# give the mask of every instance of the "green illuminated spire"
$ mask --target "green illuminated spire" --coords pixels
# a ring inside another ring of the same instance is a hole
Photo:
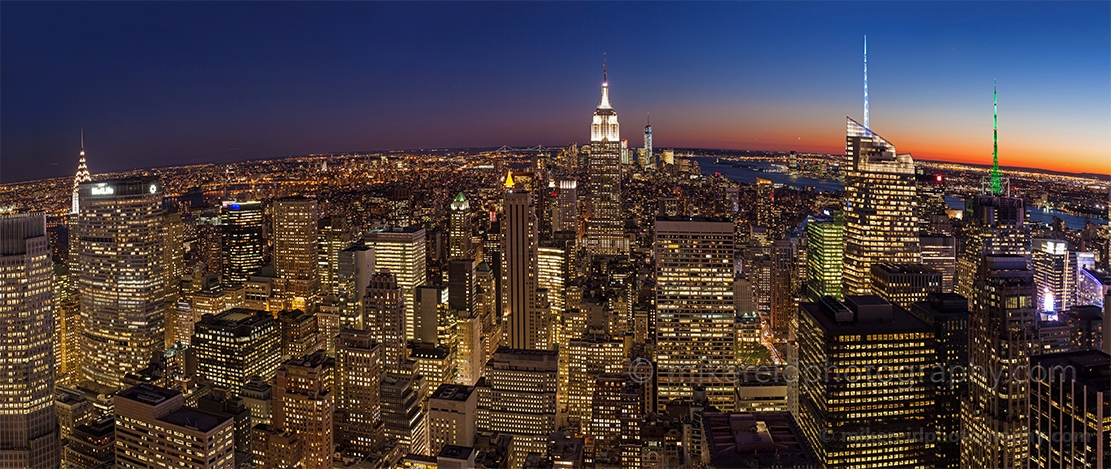
[[[993,166],[991,172],[991,189],[994,195],[1001,195],[1002,191],[1001,176],[1001,172],[999,167],[998,152],[998,132],[997,128],[998,124],[997,99],[997,80],[993,85]]]

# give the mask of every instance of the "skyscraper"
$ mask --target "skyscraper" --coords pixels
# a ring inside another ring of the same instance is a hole
[[[967,397],[968,379],[968,325],[969,315],[967,299],[953,293],[935,293],[927,296],[925,301],[911,305],[910,312],[934,328],[936,369],[941,369],[943,374],[931,376],[931,381],[936,383],[935,409],[933,425],[937,436],[934,448],[934,466],[940,468],[960,468],[961,410],[961,403]]]
[[[336,348],[335,367],[336,443],[352,449],[362,456],[368,456],[375,448],[380,438],[382,421],[380,396],[382,375],[381,348],[369,331],[345,329],[338,336]]]
[[[198,375],[212,381],[217,386],[238,394],[240,388],[256,375],[268,381],[272,379],[281,359],[281,340],[278,324],[269,312],[235,308],[216,315],[205,315],[196,323],[192,343],[196,355]]]
[[[624,216],[622,211],[621,190],[621,143],[617,113],[610,105],[609,98],[608,80],[604,71],[604,78],[602,86],[602,98],[593,116],[591,128],[591,144],[589,162],[589,172],[591,196],[591,216],[587,221],[586,242],[587,250],[593,254],[611,255],[628,253],[628,244],[624,236]]]
[[[318,351],[310,355],[289,360],[281,364],[277,371],[272,393],[272,424],[275,429],[293,432],[301,442],[301,466],[307,469],[330,469],[332,465],[334,435],[333,430],[334,396],[331,392],[332,373],[331,364],[323,351]]]
[[[407,342],[405,335],[407,318],[402,290],[393,274],[385,271],[371,275],[363,300],[365,323],[372,336],[382,347],[382,366],[388,371],[395,372],[399,370],[400,363],[405,357],[405,346]]]
[[[736,358],[733,291],[734,275],[734,225],[732,221],[695,218],[661,218],[655,222],[657,337],[658,393],[661,402],[676,398],[690,398],[694,386],[704,386],[711,403],[718,406],[732,405],[733,400],[733,382],[719,379],[717,371],[734,365]]]
[[[147,367],[162,351],[165,344],[164,323],[166,312],[164,278],[162,186],[157,178],[132,178],[81,183],[80,190],[79,235],[76,246],[79,269],[79,285],[84,338],[82,343],[83,369],[85,377],[103,385],[120,388],[123,376]]]
[[[507,342],[511,348],[528,349],[542,349],[548,346],[544,336],[547,329],[546,319],[537,306],[537,262],[538,250],[537,227],[531,194],[515,185],[510,174],[505,183],[504,219],[501,224],[503,233],[501,270],[503,299],[500,313],[508,327],[505,331]]]
[[[1031,431],[1029,469],[1070,468],[1086,469],[1107,468],[1111,462],[1111,422],[1106,414],[1111,405],[1111,356],[1100,351],[1088,350],[1036,356],[1030,359],[1031,381],[1029,414]]]
[[[961,442],[961,467],[1012,468],[1026,464],[1029,448],[1028,397],[1028,380],[1022,374],[1027,369],[1030,352],[1037,347],[1034,273],[1027,266],[1027,257],[1018,255],[984,255],[973,286],[969,322],[969,394],[962,407],[962,429],[965,436]]]
[[[825,468],[933,467],[931,420],[934,412],[935,396],[929,374],[934,362],[934,329],[902,308],[874,296],[847,296],[844,303],[828,296],[817,303],[801,303],[799,310],[798,345],[799,426]]]
[[[471,221],[471,207],[464,193],[460,192],[453,200],[450,205],[451,214],[450,218],[449,251],[449,260],[473,259],[474,253],[471,243],[471,236],[472,232]]]
[[[555,351],[512,349],[501,346],[486,364],[485,377],[476,387],[478,394],[478,428],[482,431],[492,431],[512,434],[514,450],[511,456],[511,467],[520,467],[529,452],[546,452],[548,436],[556,430],[557,417],[558,357]]]
[[[650,122],[650,113],[647,116],[648,121],[644,129],[644,159],[642,162],[642,166],[646,169],[655,169],[655,163],[653,154],[652,129]]]
[[[81,148],[79,153],[80,159],[79,157],[78,167],[73,186],[71,208],[70,214],[75,216],[79,211],[79,185],[82,183],[91,181],[91,176],[88,170],[83,142],[83,130],[81,136]]]
[[[283,282],[281,291],[285,308],[302,309],[316,300],[320,285],[317,271],[318,255],[317,249],[318,237],[318,205],[315,199],[303,197],[289,197],[276,200],[273,205],[273,242],[275,275]]]
[[[406,315],[405,332],[405,341],[414,340],[414,294],[417,287],[427,282],[425,229],[418,226],[404,228],[388,228],[371,231],[365,235],[365,243],[374,249],[376,270],[387,270],[395,276],[397,284],[402,288]]]
[[[872,287],[875,294],[888,301],[904,308],[910,308],[911,304],[925,300],[929,293],[941,293],[941,273],[921,264],[898,264],[885,262],[873,264],[871,269]]]
[[[577,233],[579,228],[578,195],[577,184],[577,180],[560,180],[558,184],[558,190],[556,206],[552,211],[554,218],[552,225],[555,231],[563,231]]]
[[[354,245],[339,252],[338,259],[339,264],[337,274],[338,288],[337,295],[342,303],[341,310],[341,328],[365,329],[362,300],[369,280],[375,271],[375,258],[373,249],[364,245]]]
[[[797,276],[796,253],[796,245],[789,239],[775,240],[771,249],[772,274],[771,279],[771,325],[774,332],[782,337],[786,337],[790,328],[790,322],[797,308],[796,297],[793,287],[793,281]]]
[[[852,119],[847,117],[846,157],[848,164],[846,182],[847,199],[844,216],[844,291],[846,295],[865,295],[871,292],[870,269],[872,264],[879,262],[917,263],[921,261],[916,208],[917,201],[914,162],[910,154],[897,154],[894,145]]]
[[[232,416],[211,413],[184,405],[184,397],[180,392],[144,384],[123,391],[113,397],[116,422],[116,467],[127,468],[149,468],[168,467],[167,461],[175,461],[174,467],[189,469],[231,469],[235,467],[234,420]]]
[[[223,253],[223,276],[225,282],[245,282],[248,276],[263,266],[263,210],[262,203],[258,201],[248,201],[240,202],[224,201],[221,210]]]
[[[922,264],[939,271],[942,276],[941,290],[948,293],[954,291],[957,266],[957,240],[954,236],[931,235],[920,236]]]
[[[1073,252],[1069,251],[1067,241],[1044,239],[1034,239],[1032,243],[1032,266],[1034,271],[1037,290],[1036,301],[1038,312],[1055,315],[1066,311],[1073,306],[1073,300],[1077,290],[1078,272]]]
[[[51,337],[53,332],[52,269],[44,215],[40,213],[11,215],[0,215],[0,327],[4,331],[0,352],[0,423],[0,468],[50,468],[59,466],[59,438],[54,410],[54,355]]]
[[[838,211],[829,217],[810,219],[807,224],[807,295],[811,301],[815,301],[824,296],[841,297],[842,281],[843,247],[844,243],[843,232],[844,224],[842,213]]]

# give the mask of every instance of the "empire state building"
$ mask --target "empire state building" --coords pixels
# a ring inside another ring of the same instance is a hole
[[[604,67],[601,100],[593,115],[591,127],[591,141],[589,161],[588,165],[592,207],[592,212],[587,222],[586,243],[589,253],[596,255],[610,255],[627,254],[629,249],[628,242],[623,235],[624,221],[621,205],[621,146],[617,113],[610,105],[608,83]]]

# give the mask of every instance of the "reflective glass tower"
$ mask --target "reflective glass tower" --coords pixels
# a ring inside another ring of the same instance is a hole
[[[59,440],[57,419],[54,413],[54,356],[51,336],[53,331],[52,272],[44,214],[0,215],[0,326],[4,332],[0,347],[0,418],[0,468],[50,468],[59,466]]]
[[[872,264],[879,262],[917,263],[921,261],[916,207],[917,203],[914,161],[910,154],[897,154],[894,145],[852,119],[847,117],[846,157],[848,166],[845,186],[847,199],[844,214],[844,294],[849,295],[866,295],[871,293],[870,271]]]
[[[249,275],[263,266],[263,210],[262,203],[258,201],[247,201],[243,202],[225,201],[222,205],[221,213],[223,233],[223,277],[226,282],[245,282]]]

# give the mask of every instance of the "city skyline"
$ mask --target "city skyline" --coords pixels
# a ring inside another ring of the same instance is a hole
[[[639,145],[639,124],[654,112],[655,146],[842,153],[843,118],[863,115],[863,35],[871,36],[870,91],[871,127],[920,160],[943,160],[990,164],[988,94],[994,78],[1000,80],[1000,164],[1072,172],[1111,174],[1107,79],[1111,72],[1107,3],[958,4],[941,12],[919,3],[728,4],[722,5],[618,4],[401,5],[376,3],[307,5],[180,4],[4,5],[2,52],[5,56],[0,182],[73,175],[78,130],[84,128],[94,173],[173,164],[213,163],[304,154],[411,148],[585,143],[581,110],[597,103],[601,54],[607,52],[614,105],[635,130],[622,136]],[[601,39],[585,33],[616,17]]]

